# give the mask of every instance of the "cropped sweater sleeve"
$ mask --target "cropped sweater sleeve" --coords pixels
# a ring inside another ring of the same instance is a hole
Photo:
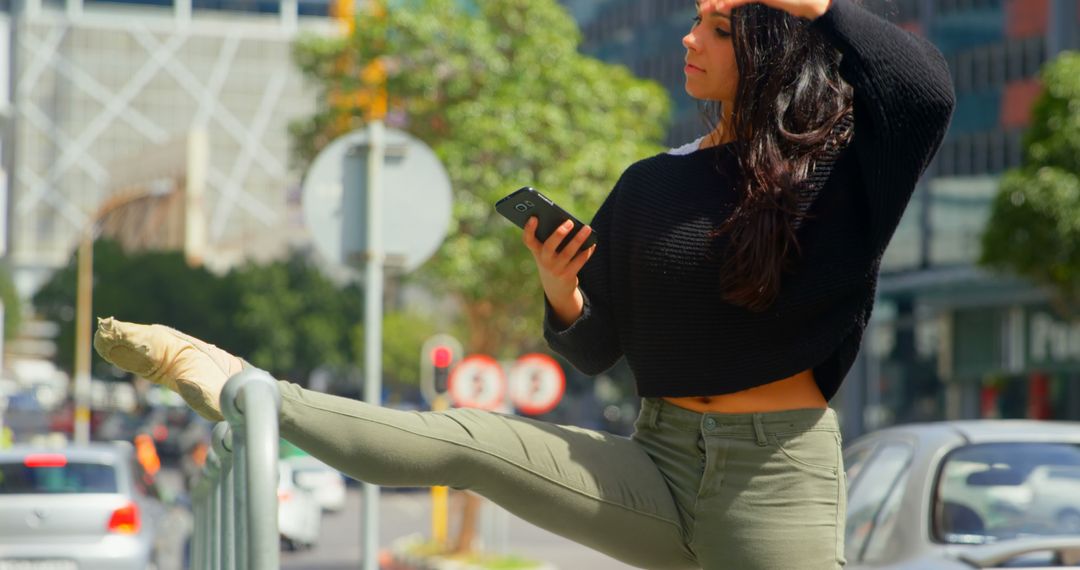
[[[915,185],[939,147],[946,131],[956,101],[948,68],[940,52],[929,42],[894,25],[847,0],[832,0],[829,10],[811,24],[824,34],[842,54],[840,74],[854,89],[855,130],[853,144],[862,172],[875,245],[883,249],[894,232]]]
[[[544,297],[545,310],[543,328],[545,338],[552,350],[562,355],[575,367],[585,374],[596,375],[612,367],[623,354],[614,321],[611,286],[612,228],[614,221],[618,187],[617,183],[595,215],[590,225],[597,238],[597,246],[592,256],[579,273],[579,287],[584,299],[584,311],[578,319],[565,328],[560,325],[548,298]]]

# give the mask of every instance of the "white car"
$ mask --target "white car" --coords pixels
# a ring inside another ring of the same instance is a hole
[[[1026,482],[1033,491],[1033,498],[1030,510],[1033,519],[1050,528],[1056,527],[1067,533],[1080,535],[1080,466],[1040,466],[1032,471]]]
[[[292,467],[286,460],[279,461],[278,510],[278,523],[282,546],[289,550],[311,548],[317,543],[321,530],[322,509],[311,494],[295,484]]]
[[[346,489],[344,477],[341,473],[316,458],[304,455],[286,458],[282,461],[288,463],[292,470],[292,476],[294,484],[312,494],[316,501],[324,511],[339,511],[344,508],[346,499]]]
[[[849,570],[969,570],[987,568],[1080,568],[1080,537],[1070,510],[1080,502],[1080,487],[1072,481],[1080,472],[1080,422],[1005,420],[969,420],[895,426],[859,437],[843,450],[848,487],[845,547]]]
[[[92,443],[85,446],[50,448],[18,446],[0,451],[0,570],[146,570],[156,564],[155,542],[164,511],[160,503],[148,496],[131,445],[122,443]]]

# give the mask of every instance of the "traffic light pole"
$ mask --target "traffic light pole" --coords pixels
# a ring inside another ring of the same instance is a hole
[[[463,352],[463,347],[457,339],[447,334],[440,333],[426,339],[421,348],[420,355],[420,381],[421,393],[431,406],[432,411],[442,411],[451,407],[447,392],[447,383],[449,372],[455,363],[461,359]],[[448,547],[449,489],[444,486],[435,486],[431,488],[432,507],[432,541],[442,548]]]

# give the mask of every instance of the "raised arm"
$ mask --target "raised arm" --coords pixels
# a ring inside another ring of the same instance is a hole
[[[882,249],[893,234],[916,183],[941,144],[955,105],[955,97],[949,71],[941,54],[931,43],[892,24],[848,0],[702,0],[702,8],[714,10],[733,9],[750,3],[759,3],[812,21],[811,28],[824,35],[842,54],[840,74],[854,88],[855,130],[853,142],[861,167],[874,240]]]
[[[812,27],[825,35],[842,54],[840,74],[854,88],[855,130],[853,144],[862,170],[875,241],[883,247],[893,234],[916,183],[937,151],[946,132],[955,104],[955,96],[948,68],[940,52],[928,41],[896,26],[847,0],[832,0],[828,10],[812,22]]]

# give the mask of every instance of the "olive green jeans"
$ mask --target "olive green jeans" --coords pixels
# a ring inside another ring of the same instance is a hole
[[[831,409],[810,409],[754,414],[699,414],[657,399],[645,399],[631,438],[466,408],[433,413],[397,411],[307,390],[280,381],[282,399],[281,436],[353,478],[383,486],[422,486],[445,485],[478,493],[525,520],[636,567],[650,569],[821,570],[842,567],[845,490],[840,436],[835,414]]]

